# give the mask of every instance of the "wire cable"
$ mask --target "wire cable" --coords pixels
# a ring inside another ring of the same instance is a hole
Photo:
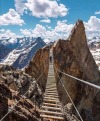
[[[59,72],[60,72],[65,75],[79,81],[86,84],[95,88],[100,89],[100,86],[94,84],[86,81],[73,76],[63,72],[59,70],[55,67],[55,69]]]
[[[56,73],[64,89],[70,100],[76,111],[81,120],[82,121],[83,121],[83,120],[79,112],[76,107],[69,94],[63,83],[58,74],[56,70]]]

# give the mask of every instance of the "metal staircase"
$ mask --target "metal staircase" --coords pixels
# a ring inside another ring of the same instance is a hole
[[[61,103],[59,101],[57,89],[55,79],[54,72],[53,63],[51,62],[50,61],[49,66],[48,78],[47,80],[46,89],[44,95],[43,103],[41,107],[40,114],[41,112],[41,116],[43,119],[43,121],[60,121],[64,120],[63,116]]]

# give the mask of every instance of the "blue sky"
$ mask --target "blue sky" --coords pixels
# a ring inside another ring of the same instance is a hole
[[[7,36],[15,37],[18,36],[33,36],[35,37],[40,36],[46,39],[57,40],[55,39],[62,38],[67,38],[68,34],[69,35],[72,28],[76,21],[79,19],[83,20],[84,23],[86,28],[87,36],[90,37],[91,35],[94,36],[99,36],[100,34],[100,1],[98,0],[82,0],[84,1],[78,0],[32,0],[0,0],[0,37]]]

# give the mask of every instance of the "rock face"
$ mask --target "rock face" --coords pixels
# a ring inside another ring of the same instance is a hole
[[[11,107],[11,106],[16,104],[16,101],[19,101],[19,103],[15,106],[14,111],[12,111],[9,115],[5,117],[4,121],[41,121],[38,110],[38,108],[36,112],[35,110],[35,107],[33,103],[29,100],[24,98],[14,91],[10,90],[7,86],[1,83],[0,84],[0,119],[8,112],[8,108]]]
[[[7,121],[26,121],[38,121],[40,117],[39,115],[38,108],[41,104],[43,99],[43,93],[37,83],[35,79],[36,78],[33,78],[24,72],[17,70],[10,66],[4,66],[2,65],[0,69],[0,109],[3,109],[0,112],[0,120],[8,111],[8,107],[11,106],[17,102],[15,101],[19,101],[18,105],[15,108],[14,112],[13,112],[4,120]],[[35,103],[37,105],[37,109],[35,112]],[[19,95],[24,95],[23,97]],[[25,97],[26,95],[27,99]]]
[[[47,79],[49,64],[49,47],[48,46],[41,49],[39,49],[32,60],[30,61],[29,66],[28,65],[26,69],[25,70],[26,74],[27,73],[36,79],[38,84],[39,84],[40,87],[43,93],[45,90],[45,88]]]
[[[45,87],[47,79],[49,62],[49,47],[45,47],[37,51],[36,55],[34,57],[31,61],[29,65],[25,70],[25,72],[14,68],[11,66],[5,65],[0,65],[0,107],[1,105],[0,109],[2,109],[0,113],[0,118],[4,116],[8,111],[8,107],[11,106],[17,102],[15,101],[19,101],[18,105],[15,108],[14,112],[13,112],[7,117],[6,117],[5,121],[26,121],[36,121],[40,120],[41,121],[41,119],[38,111],[41,104],[43,100],[43,92],[45,91]],[[35,110],[35,103],[36,105],[36,112]],[[42,76],[39,78],[40,74]],[[23,97],[19,95],[24,95]],[[27,73],[27,74],[25,73],[26,71]],[[3,99],[4,101],[1,100]],[[2,103],[5,102],[4,104]],[[27,96],[27,100],[26,98]]]
[[[96,84],[100,85],[100,76],[97,65],[96,64],[89,50],[86,39],[85,30],[83,23],[80,19],[79,21],[76,22],[76,24],[72,30],[71,34],[68,39],[69,40],[58,40],[57,44],[56,42],[53,48],[54,58],[54,63],[55,67],[56,68],[66,73],[76,77],[90,82]],[[97,90],[89,86],[84,84],[61,73],[60,72],[56,73],[56,69],[55,69],[55,73],[57,82],[58,94],[59,92],[60,99],[63,105],[66,105],[71,102],[64,90],[60,82],[60,78],[61,79],[65,87],[69,93],[72,99],[80,113],[84,121],[98,121],[100,120],[99,113],[94,113],[94,110],[99,111],[100,107],[98,104],[100,104],[99,95],[100,92]],[[74,109],[71,111],[75,113],[75,110]],[[58,76],[59,74],[59,78]],[[66,98],[65,96],[66,94]]]

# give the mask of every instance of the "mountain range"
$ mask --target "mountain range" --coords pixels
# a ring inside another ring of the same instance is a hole
[[[36,51],[40,48],[44,47],[46,44],[41,38],[41,37],[36,38],[30,37],[22,37],[24,38],[19,38],[15,39],[11,38],[2,38],[0,41],[0,63],[3,64],[11,65],[16,68],[18,69],[22,69],[23,68],[27,65],[34,55]]]
[[[37,50],[45,46],[46,45],[51,45],[55,42],[45,43],[41,37],[36,38],[30,37],[23,37],[21,38],[15,38],[17,39],[11,38],[2,38],[0,41],[0,63],[3,64],[11,65],[16,68],[19,69],[21,69],[25,67],[29,62],[35,54]],[[94,37],[92,38],[87,40],[88,44],[88,45],[93,56],[98,66],[100,66],[100,48],[99,50],[100,46],[100,37]]]
[[[91,54],[92,52],[93,58],[94,58],[97,65],[98,65],[100,71],[100,37],[93,37],[92,39],[88,40],[88,43]]]

